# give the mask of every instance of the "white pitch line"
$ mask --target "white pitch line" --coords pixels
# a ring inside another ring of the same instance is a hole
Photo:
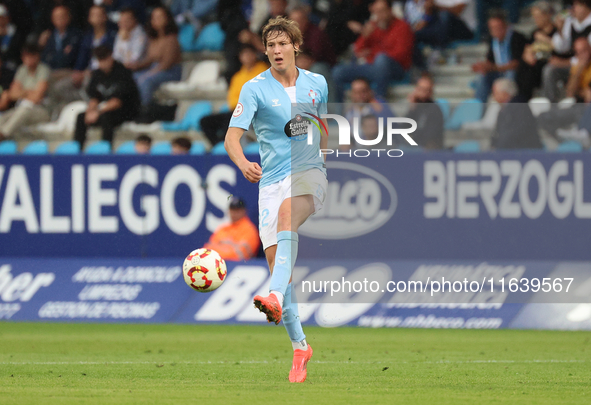
[[[394,360],[390,361],[378,361],[374,362],[370,361],[363,362],[353,361],[316,361],[312,360],[311,363],[324,364],[420,364],[493,364],[497,363],[508,364],[524,364],[547,363],[587,363],[587,360],[565,360],[544,359],[540,360],[482,360],[450,361],[443,360],[435,361],[398,361]],[[286,361],[254,361],[222,361],[214,362],[210,361],[194,362],[190,361],[168,362],[142,361],[130,361],[112,362],[114,361],[96,362],[0,362],[0,365],[116,365],[167,364],[193,364],[197,365],[216,364],[252,364],[289,363]]]

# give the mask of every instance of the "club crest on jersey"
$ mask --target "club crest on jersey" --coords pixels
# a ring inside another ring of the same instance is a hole
[[[314,90],[310,90],[308,94],[312,99],[312,105],[316,104],[315,103],[315,100],[318,95]]]

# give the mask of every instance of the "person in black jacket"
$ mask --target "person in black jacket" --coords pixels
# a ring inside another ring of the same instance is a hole
[[[496,149],[536,149],[543,148],[539,134],[537,123],[526,100],[521,99],[517,96],[518,92],[518,88],[514,81],[506,78],[500,78],[495,81],[493,85],[493,98],[502,106],[497,119],[497,123],[495,132],[493,136],[491,146]]]
[[[133,120],[139,112],[140,102],[139,93],[131,72],[120,63],[113,59],[111,49],[106,46],[102,45],[95,48],[93,53],[98,61],[99,69],[92,72],[91,79],[87,91],[90,100],[86,112],[79,114],[77,118],[75,134],[75,139],[83,146],[86,139],[86,131],[89,126],[97,126],[101,127],[104,140],[112,142],[114,129],[125,121]]]
[[[493,82],[500,77],[504,77],[514,79],[516,71],[523,54],[524,49],[528,41],[524,35],[514,31],[508,24],[503,9],[490,14],[491,15],[488,21],[488,27],[492,38],[489,44],[489,49],[486,61],[476,63],[472,67],[473,71],[481,75],[476,91],[475,97],[485,103],[487,102]]]

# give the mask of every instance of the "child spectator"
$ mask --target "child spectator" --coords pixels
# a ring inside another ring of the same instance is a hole
[[[188,155],[192,144],[191,140],[185,137],[177,137],[171,142],[172,150],[172,155]]]
[[[146,155],[144,154],[149,154],[151,148],[152,142],[152,138],[146,134],[139,134],[135,140],[134,148],[137,154]]]

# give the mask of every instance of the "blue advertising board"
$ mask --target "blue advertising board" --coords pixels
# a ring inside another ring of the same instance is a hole
[[[20,321],[182,323],[193,324],[214,322],[240,324],[266,324],[266,318],[251,305],[255,294],[267,294],[270,279],[265,260],[254,260],[247,263],[229,263],[227,277],[220,288],[210,293],[198,293],[184,283],[179,259],[146,259],[139,261],[131,259],[0,259],[0,320]],[[360,302],[353,297],[349,301],[333,302],[328,292],[309,295],[307,300],[299,302],[300,316],[304,325],[337,326],[447,328],[517,328],[591,329],[591,305],[586,303],[566,303],[560,304],[544,302],[542,293],[529,295],[526,302],[508,303],[510,295],[504,293],[497,301],[489,302],[490,292],[476,290],[469,295],[437,296],[419,292],[410,299],[401,293],[377,294],[375,302]],[[372,265],[389,269],[388,277],[395,282],[443,274],[450,280],[459,280],[470,272],[498,278],[502,276],[555,277],[567,266],[583,266],[577,287],[591,283],[590,263],[552,262],[523,262],[487,263],[474,261],[458,262],[405,261],[401,262],[377,262]],[[345,279],[355,278],[360,269],[357,263],[350,261],[303,261],[294,272],[296,295],[305,290],[304,280],[323,278],[321,274],[339,269]],[[371,277],[371,271],[364,271],[362,275]]]
[[[329,185],[324,209],[310,219],[300,230],[300,257],[320,259],[356,258],[360,255],[379,259],[548,260],[591,260],[588,242],[591,238],[591,154],[506,153],[468,155],[447,153],[407,154],[400,158],[372,158],[341,157],[328,161]],[[239,195],[247,201],[251,218],[257,224],[257,186],[248,182],[226,156],[184,157],[106,156],[97,157],[19,157],[3,157],[0,163],[0,257],[182,257],[205,242],[216,227],[228,219],[225,212],[230,195]]]

